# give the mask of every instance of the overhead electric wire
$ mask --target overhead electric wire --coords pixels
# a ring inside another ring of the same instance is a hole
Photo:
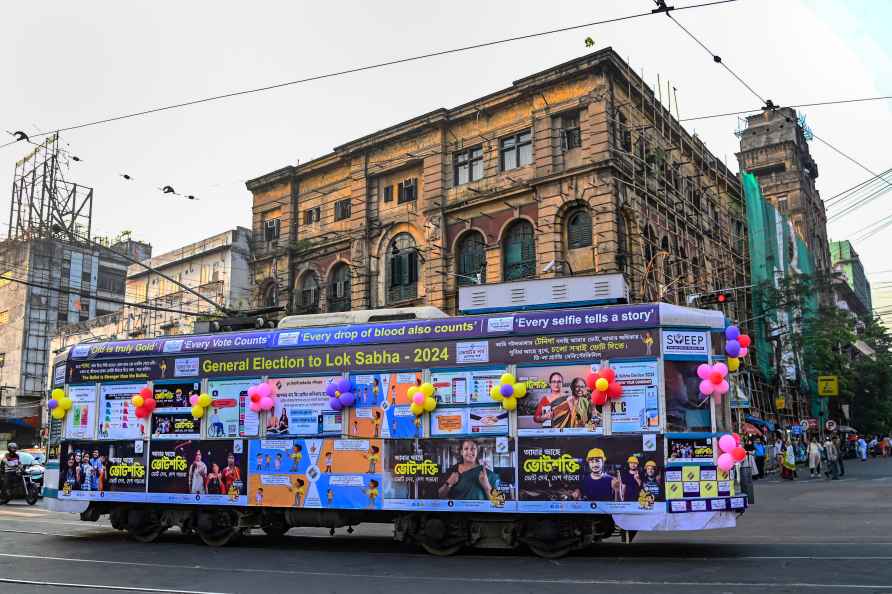
[[[865,102],[887,100],[892,100],[892,95],[884,96],[868,97],[845,99],[821,101],[809,103],[791,104],[785,105],[785,107],[794,108],[814,107],[836,105],[861,102]],[[765,110],[763,107],[758,108],[728,112],[681,118],[680,122],[692,121],[717,118],[720,117],[737,116],[750,113],[757,113]]]
[[[57,128],[53,131],[36,134],[34,137],[83,128],[195,105],[307,83],[386,67],[488,47],[576,30],[594,26],[619,22],[654,15],[652,11],[640,13],[510,37],[395,59],[377,63],[349,68],[343,70],[247,89],[200,98],[99,119],[74,125]],[[678,11],[714,6],[734,2],[738,0],[714,0],[714,1],[684,6],[674,7],[673,10]]]
[[[889,168],[878,175],[867,179],[836,194],[828,198],[824,199],[825,206],[831,206],[834,202],[838,202],[840,198],[844,200],[846,195],[865,188],[869,184],[875,182],[878,178],[892,173],[892,168]]]
[[[827,141],[812,133],[813,138],[821,142],[831,149],[869,173],[875,178],[877,178],[881,180],[891,188],[892,188],[892,183],[866,166],[856,159],[845,153]]]

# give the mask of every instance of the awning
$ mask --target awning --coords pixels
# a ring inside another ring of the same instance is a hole
[[[758,428],[749,422],[744,422],[741,428],[742,433],[746,435],[762,436],[764,434]]]
[[[751,415],[745,415],[744,420],[758,427],[763,427],[771,431],[775,431],[775,424],[772,422],[757,418]]]

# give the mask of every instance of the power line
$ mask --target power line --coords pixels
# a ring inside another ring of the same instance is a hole
[[[635,14],[527,34],[495,40],[376,63],[264,86],[221,94],[104,118],[92,121],[56,129],[56,132],[69,131],[190,106],[251,94],[273,90],[306,83],[425,59],[459,53],[513,42],[556,34],[604,24],[614,23],[653,15],[652,11]],[[676,11],[707,7],[729,3],[737,0],[714,0],[714,1],[672,8]],[[53,132],[45,132],[34,135],[36,137],[50,134]]]
[[[844,196],[844,195],[865,189],[866,187],[876,181],[879,177],[887,175],[892,172],[892,168],[889,168],[881,173],[880,175],[869,178],[834,195],[824,200],[825,206],[829,206],[838,201],[839,198]],[[845,200],[849,198],[841,198]]]
[[[821,142],[831,149],[866,171],[872,175],[873,177],[881,180],[887,184],[892,189],[892,182],[890,182],[872,170],[867,167],[857,160],[843,152],[839,149],[827,141],[812,133],[813,138]],[[837,214],[832,218],[837,218],[842,215]]]
[[[886,96],[867,97],[822,101],[809,103],[791,104],[785,106],[791,108],[800,108],[836,105],[852,103],[888,100],[892,100],[892,95]],[[710,119],[721,117],[736,116],[763,111],[763,108],[759,108],[712,114],[683,118],[678,121],[682,122]]]

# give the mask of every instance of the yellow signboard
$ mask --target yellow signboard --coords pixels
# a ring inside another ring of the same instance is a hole
[[[818,395],[823,397],[834,396],[838,396],[839,394],[838,376],[834,375],[823,375],[818,377]]]
[[[780,410],[785,408],[785,398],[781,397],[779,397],[775,399],[776,409]]]

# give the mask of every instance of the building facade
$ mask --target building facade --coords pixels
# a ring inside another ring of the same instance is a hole
[[[846,308],[861,316],[871,315],[873,309],[870,284],[868,280],[858,254],[848,240],[831,241],[829,245],[832,269],[834,273],[840,275],[840,281],[845,284],[852,295],[843,300],[846,304]]]
[[[349,142],[312,161],[270,172],[246,182],[253,195],[254,276],[256,306],[281,307],[290,314],[429,304],[455,314],[459,285],[581,274],[624,273],[633,300],[684,303],[693,295],[747,285],[746,220],[738,180],[695,136],[688,134],[648,87],[615,52],[609,48],[515,81],[510,87],[450,109],[439,109]],[[724,307],[729,318],[746,318],[745,291]]]

